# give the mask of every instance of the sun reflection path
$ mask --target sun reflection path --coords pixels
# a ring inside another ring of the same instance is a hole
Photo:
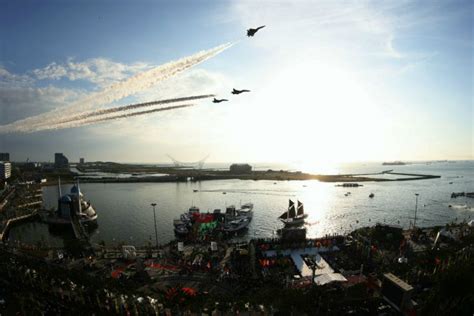
[[[307,233],[308,237],[313,237],[322,235],[329,231],[329,223],[328,217],[330,217],[332,207],[334,200],[333,198],[335,193],[333,187],[327,184],[316,181],[307,181],[297,197],[305,206],[305,211],[308,215],[307,222]]]

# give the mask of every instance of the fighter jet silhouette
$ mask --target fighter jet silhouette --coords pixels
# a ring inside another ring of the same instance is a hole
[[[236,90],[235,87],[231,93],[236,95],[244,92],[250,92],[250,90],[245,90],[247,89],[241,90]]]
[[[247,36],[249,37],[253,37],[257,31],[265,27],[265,25],[258,27],[254,29],[252,28],[248,29],[247,32]]]
[[[215,103],[219,103],[225,101],[229,101],[226,99],[218,99],[214,98],[212,102]]]

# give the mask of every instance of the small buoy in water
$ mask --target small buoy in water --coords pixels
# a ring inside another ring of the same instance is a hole
[[[372,192],[369,196],[369,198],[373,198],[374,196],[374,194]]]
[[[356,223],[359,223],[358,219],[357,221],[356,219]]]
[[[453,207],[451,206],[453,205],[448,205],[449,208]]]

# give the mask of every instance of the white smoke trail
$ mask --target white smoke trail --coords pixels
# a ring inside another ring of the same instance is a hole
[[[113,116],[109,116],[98,118],[80,120],[59,124],[48,126],[43,127],[42,130],[55,130],[67,128],[71,128],[84,126],[98,123],[106,121],[113,120],[121,119],[135,116],[144,115],[156,112],[167,111],[190,107],[194,106],[194,104],[186,104],[182,105],[177,105],[154,109],[149,110],[123,114]]]
[[[135,75],[121,82],[119,82],[101,91],[93,93],[86,97],[65,107],[35,116],[16,121],[12,123],[0,126],[0,134],[5,133],[41,131],[38,127],[43,126],[47,127],[74,113],[91,109],[92,108],[113,102],[144,90],[160,82],[186,70],[208,59],[213,57],[231,47],[234,43],[227,43],[208,50],[199,52],[193,55],[161,65],[150,70]]]
[[[133,110],[140,108],[147,107],[164,104],[195,100],[213,97],[215,97],[215,94],[210,94],[206,95],[201,95],[168,99],[154,101],[143,103],[134,104],[116,107],[105,109],[85,112],[75,115],[69,117],[59,121],[54,124],[61,124],[75,121],[82,120],[97,116],[100,116],[113,113],[126,111]]]

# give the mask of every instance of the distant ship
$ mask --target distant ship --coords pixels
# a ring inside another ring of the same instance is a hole
[[[295,210],[295,205],[293,201],[289,199],[289,206],[287,211],[281,215],[280,215],[279,219],[286,225],[284,226],[296,226],[304,224],[304,220],[308,215],[304,213],[304,208],[303,204],[299,201],[297,201],[298,205],[297,210]]]
[[[95,210],[89,201],[85,201],[82,192],[80,191],[79,182],[71,187],[69,194],[61,195],[61,185],[59,180],[58,185],[58,206],[57,210],[45,217],[45,221],[50,224],[55,225],[62,225],[71,224],[72,217],[77,217],[79,222],[82,224],[91,223],[95,223],[98,217]]]
[[[401,161],[394,161],[392,162],[383,162],[382,165],[405,165],[407,164]]]

